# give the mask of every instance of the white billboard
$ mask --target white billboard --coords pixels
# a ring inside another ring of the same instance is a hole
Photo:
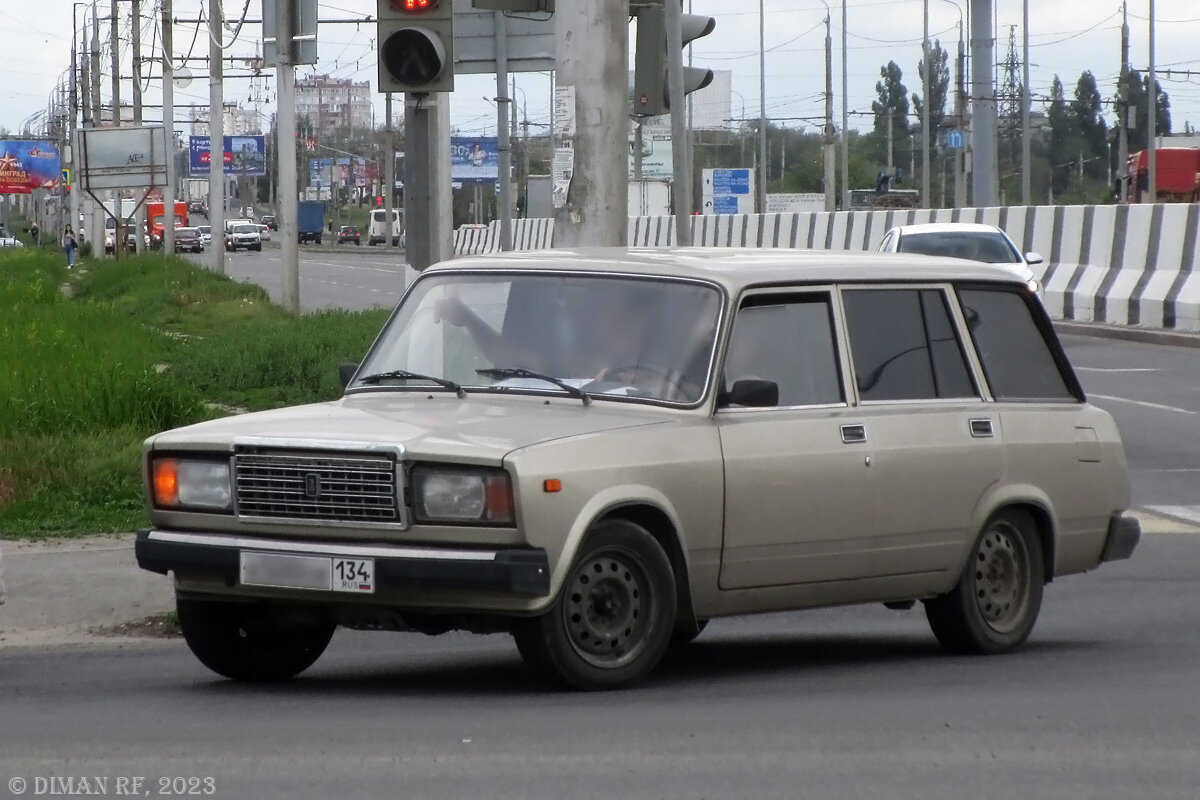
[[[166,179],[167,152],[165,129],[162,125],[112,128],[91,128],[79,130],[76,151],[79,155],[78,180],[85,190],[94,191],[103,189],[146,188],[165,185]]]

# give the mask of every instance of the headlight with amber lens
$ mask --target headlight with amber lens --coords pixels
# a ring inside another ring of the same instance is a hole
[[[232,496],[229,461],[170,458],[156,458],[152,464],[152,485],[155,505],[160,508],[183,508],[222,511],[230,510],[232,506]]]
[[[514,519],[511,483],[508,474],[502,470],[448,469],[417,466],[413,471],[412,479],[415,516],[418,522],[499,525],[512,523]]]

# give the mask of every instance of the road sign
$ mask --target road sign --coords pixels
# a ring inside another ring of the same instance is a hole
[[[719,195],[751,194],[751,169],[713,169],[705,171],[704,189],[706,194]]]
[[[754,181],[753,170],[746,168],[705,169],[702,173],[703,198],[702,209],[705,214],[727,214],[754,213]]]
[[[963,132],[958,130],[949,130],[945,136],[945,144],[947,148],[954,149],[960,149],[964,147],[965,139]]]
[[[61,170],[61,182],[65,187],[69,188],[71,184],[71,171],[68,167]]]

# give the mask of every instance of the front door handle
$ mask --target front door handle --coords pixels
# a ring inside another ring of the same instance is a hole
[[[864,443],[868,440],[864,424],[846,424],[841,426],[841,437],[844,444],[853,444]]]

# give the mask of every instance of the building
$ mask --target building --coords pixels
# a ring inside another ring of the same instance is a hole
[[[356,82],[346,79],[338,79],[325,75],[313,75],[296,80],[296,112],[298,120],[307,120],[317,136],[325,136],[337,129],[349,129],[370,130],[373,125],[373,95],[368,81]]]
[[[223,114],[223,133],[227,136],[261,134],[263,129],[260,116],[255,110],[226,105]],[[209,114],[207,110],[196,109],[191,120],[192,130],[192,135],[205,136],[209,135]]]

